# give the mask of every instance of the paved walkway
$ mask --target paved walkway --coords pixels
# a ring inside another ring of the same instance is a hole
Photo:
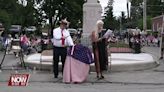
[[[85,92],[83,91],[98,92],[102,91],[105,92],[162,92],[163,89],[164,91],[164,65],[163,60],[159,60],[159,66],[149,69],[140,71],[136,71],[116,72],[106,72],[105,75],[105,79],[101,80],[98,80],[94,77],[96,76],[95,72],[92,72],[90,73],[86,82],[82,84],[76,85],[67,84],[67,85],[62,83],[62,77],[61,73],[58,79],[54,79],[53,77],[53,73],[48,71],[42,71],[24,70],[5,70],[0,73],[0,92],[28,92],[26,91],[35,92],[37,91],[42,92],[53,92],[51,91],[58,92],[64,92],[62,91],[69,92],[67,91],[76,92]],[[10,88],[7,87],[7,83],[9,79],[10,74],[13,73],[17,72],[18,71],[18,73],[30,73],[31,75],[29,85],[26,87],[21,88],[16,87]],[[154,58],[158,56],[158,48],[156,47],[145,47],[143,48],[145,52],[151,52]],[[11,59],[12,56],[7,60]]]

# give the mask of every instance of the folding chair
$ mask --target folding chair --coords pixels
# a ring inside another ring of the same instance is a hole
[[[19,56],[21,48],[20,44],[20,40],[18,39],[13,39],[11,43],[11,48],[10,46],[11,50],[9,51],[11,51],[15,54],[16,58],[18,54]]]

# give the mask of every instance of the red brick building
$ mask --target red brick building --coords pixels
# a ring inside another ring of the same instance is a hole
[[[159,15],[161,16],[154,17],[152,20],[152,29],[155,33],[155,31],[159,32],[163,32],[161,31],[164,30],[164,15]],[[163,27],[163,28],[162,29],[162,27]]]

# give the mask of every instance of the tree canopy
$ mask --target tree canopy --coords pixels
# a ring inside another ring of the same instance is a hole
[[[82,8],[84,1],[85,0],[76,1],[78,0],[25,0],[0,0],[0,22],[4,22],[2,23],[7,26],[4,27],[8,27],[12,24],[16,24],[24,26],[22,27],[27,27],[33,25],[39,27],[47,20],[49,20],[51,30],[58,24],[59,20],[64,19],[62,18],[67,18],[67,20],[71,22],[70,27],[75,28],[82,27]]]
[[[103,22],[104,20],[104,28],[107,29],[116,30],[114,29],[119,29],[119,25],[118,27],[119,23],[119,19],[118,21],[115,16],[113,14],[113,3],[114,1],[113,0],[109,0],[108,3],[107,7],[105,7],[105,12]]]
[[[36,26],[39,28],[48,20],[50,25],[48,29],[52,31],[53,28],[57,26],[59,21],[64,18],[67,18],[68,21],[70,21],[70,27],[73,28],[77,28],[82,27],[83,9],[84,0],[0,0],[0,23],[1,21],[7,30],[9,28],[11,24],[16,24],[21,25],[24,27],[32,26]],[[111,29],[113,30],[118,29],[121,27],[124,29],[128,27],[134,28],[138,26],[141,30],[142,28],[143,8],[142,4],[143,0],[130,0],[131,4],[131,7],[129,19],[125,16],[125,12],[120,12],[121,16],[116,18],[113,14],[113,4],[114,0],[109,0],[107,7],[105,8],[105,12],[103,21],[105,22],[104,27],[107,29]],[[151,28],[151,18],[161,15],[164,10],[164,3],[161,2],[161,0],[147,0],[147,20],[148,28]],[[123,26],[117,26],[121,24]]]
[[[131,20],[131,25],[133,28],[138,26],[140,29],[143,29],[143,26],[141,26],[143,23],[143,3],[142,5],[143,1],[144,0],[131,0],[131,18],[130,22]],[[164,2],[161,2],[161,0],[147,0],[147,8],[146,6],[147,12],[146,11],[147,15],[147,28],[150,29],[151,29],[151,23],[152,25],[151,20],[152,18],[157,16],[162,15],[162,13],[164,10]]]

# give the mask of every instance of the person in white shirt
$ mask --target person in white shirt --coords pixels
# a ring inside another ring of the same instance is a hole
[[[53,43],[53,65],[54,77],[57,78],[58,78],[58,69],[59,57],[61,58],[60,61],[61,59],[62,65],[62,72],[63,70],[65,61],[67,53],[67,47],[69,46],[73,46],[74,44],[72,39],[68,30],[66,29],[69,23],[65,18],[64,20],[62,20],[60,21],[60,25],[59,27],[54,29],[53,32],[53,41],[52,39]]]
[[[9,34],[5,42],[6,49],[7,53],[6,51],[7,55],[10,51],[11,49],[11,43],[13,39],[11,35],[12,34]]]

